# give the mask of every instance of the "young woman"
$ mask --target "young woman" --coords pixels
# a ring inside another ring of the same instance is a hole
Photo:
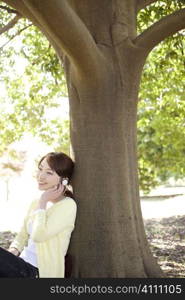
[[[22,228],[10,246],[8,251],[0,247],[0,277],[27,277],[34,278],[38,277],[57,278],[63,278],[65,274],[65,256],[69,245],[71,234],[74,228],[77,207],[72,194],[67,188],[73,174],[74,164],[70,157],[63,153],[57,153],[51,152],[44,156],[40,161],[38,165],[38,175],[37,173],[38,188],[43,191],[39,200],[32,202],[24,221]]]

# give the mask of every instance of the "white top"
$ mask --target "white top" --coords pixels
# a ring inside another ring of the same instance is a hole
[[[24,248],[20,255],[21,258],[32,265],[36,267],[38,266],[36,253],[36,249],[35,244],[31,238],[29,238],[28,241],[28,245],[25,247]],[[31,234],[32,230],[32,222],[30,222],[28,226],[28,233]]]
[[[24,247],[23,251],[21,252],[20,257],[27,262],[36,267],[38,267],[36,251],[35,242],[29,237],[28,241],[28,245]],[[31,221],[28,225],[28,231],[29,235],[31,235],[32,229],[32,223]],[[46,209],[52,206],[54,204],[50,202],[47,202],[47,204]],[[34,212],[37,212],[39,210],[44,210],[42,209],[38,209]]]

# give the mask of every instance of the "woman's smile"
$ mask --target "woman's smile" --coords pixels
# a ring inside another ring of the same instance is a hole
[[[53,170],[52,170],[48,164],[46,157],[39,166],[39,167],[37,175],[38,188],[42,190],[45,190],[53,187],[59,183],[60,179],[60,178],[57,173]]]

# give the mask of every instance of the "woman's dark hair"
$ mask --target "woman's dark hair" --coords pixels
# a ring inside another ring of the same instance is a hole
[[[39,167],[41,163],[46,157],[47,162],[51,169],[55,171],[61,178],[61,183],[63,178],[67,178],[68,182],[68,184],[70,184],[74,168],[74,163],[72,159],[69,156],[62,152],[51,152],[42,157],[38,164]],[[64,193],[64,195],[70,197],[74,199],[73,193],[67,189],[67,186],[66,189]]]

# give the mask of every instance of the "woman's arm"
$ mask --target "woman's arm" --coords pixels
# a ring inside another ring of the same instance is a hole
[[[68,229],[72,232],[74,228],[75,221],[77,208],[76,204],[74,200],[70,198],[66,199],[64,199],[60,201],[60,203],[55,204],[51,209],[50,213],[47,213],[47,211],[43,209],[44,210],[38,210],[34,215],[33,225],[32,229],[31,238],[36,242],[42,242],[63,231],[64,230]]]
[[[23,249],[28,239],[28,234],[26,228],[26,218],[25,218],[22,226],[19,232],[16,236],[12,243],[11,244],[9,248],[9,249],[13,248],[18,250],[17,251],[21,252]],[[10,252],[12,252],[11,250]]]
[[[8,251],[12,252],[13,254],[18,255],[21,253],[28,240],[29,235],[28,234],[27,230],[26,225],[28,218],[29,215],[32,209],[36,202],[34,200],[29,207],[20,230],[13,241],[10,245]],[[18,250],[18,254],[17,253]],[[14,252],[16,253],[13,253]]]

